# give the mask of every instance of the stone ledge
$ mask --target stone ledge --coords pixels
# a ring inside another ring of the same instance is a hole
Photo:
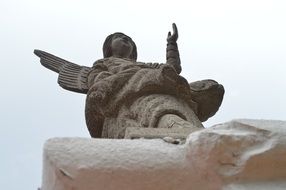
[[[260,189],[286,189],[286,121],[254,120],[233,120],[233,121],[195,132],[189,135],[185,144],[181,145],[170,144],[158,139],[147,140],[143,139],[126,139],[122,140],[75,138],[56,138],[48,140],[44,147],[44,161],[42,190],[129,190],[156,190],[177,189],[181,190],[198,189],[214,190],[221,189],[227,190]]]

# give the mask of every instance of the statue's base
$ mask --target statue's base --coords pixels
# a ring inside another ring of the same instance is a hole
[[[257,189],[261,190],[276,189],[286,189],[286,122],[280,121],[252,120],[234,120],[234,121],[191,133],[183,145],[175,145],[159,139],[125,139],[121,140],[76,138],[55,138],[47,141],[44,148],[44,162],[42,190],[138,190],[163,190],[167,189],[182,190],[196,189],[215,190],[219,189],[232,190]]]

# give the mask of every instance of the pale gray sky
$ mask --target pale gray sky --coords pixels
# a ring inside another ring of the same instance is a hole
[[[79,1],[73,0],[1,0],[0,5],[0,48],[1,52],[0,61],[1,65],[0,74],[1,97],[0,130],[1,135],[0,142],[2,149],[0,159],[2,167],[0,173],[0,189],[35,189],[40,186],[41,181],[42,147],[46,139],[53,137],[73,136],[90,137],[85,127],[84,112],[85,96],[63,90],[57,84],[57,75],[41,66],[38,59],[33,53],[33,49],[42,49],[78,64],[91,66],[94,61],[102,57],[102,43],[108,34],[118,31],[123,32],[131,36],[138,46],[138,60],[149,62],[165,62],[166,34],[171,28],[172,21],[177,24],[179,31],[179,46],[183,70],[182,75],[190,81],[194,81],[209,78],[216,80],[224,85],[226,91],[224,101],[219,112],[204,125],[208,127],[217,123],[225,122],[235,118],[273,119],[286,120],[286,82],[285,78],[286,64],[286,24],[286,1],[282,0],[199,0],[158,1],[150,0],[139,1],[129,0],[83,0]]]

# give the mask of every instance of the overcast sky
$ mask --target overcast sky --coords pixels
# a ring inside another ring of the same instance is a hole
[[[179,38],[178,42],[183,70],[182,74],[190,82],[209,78],[214,79],[224,85],[226,91],[223,103],[219,112],[203,125],[207,127],[236,118],[271,119],[286,120],[286,82],[285,78],[286,66],[286,23],[286,0],[191,0],[179,1],[161,0],[146,0],[142,1],[126,0],[99,0],[1,0],[0,5],[0,61],[1,65],[0,76],[1,97],[0,130],[1,156],[0,185],[1,189],[17,190],[22,189],[35,189],[41,185],[42,149],[43,144],[48,138],[57,137],[69,137],[74,136],[89,137],[85,124],[84,115],[85,95],[74,93],[61,89],[57,83],[57,74],[41,66],[38,58],[33,53],[33,49],[41,49],[81,65],[91,66],[95,60],[102,58],[102,43],[108,34],[119,31],[128,34],[136,42],[138,50],[138,60],[145,62],[165,62],[166,35],[174,21],[177,25],[179,32]]]

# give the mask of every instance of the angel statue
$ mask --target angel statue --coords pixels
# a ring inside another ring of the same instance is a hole
[[[58,82],[61,87],[67,90],[80,93],[87,94],[86,99],[85,111],[86,123],[91,137],[104,138],[124,138],[126,127],[153,128],[173,128],[182,126],[203,127],[201,122],[205,121],[216,113],[221,104],[224,93],[224,87],[213,80],[207,80],[197,81],[189,84],[185,78],[180,76],[181,68],[179,53],[177,45],[178,33],[177,26],[173,24],[173,33],[169,32],[167,37],[166,60],[166,64],[137,62],[137,50],[136,45],[130,37],[122,33],[117,32],[108,36],[103,45],[103,54],[104,58],[96,61],[92,67],[81,66],[70,62],[40,50],[34,50],[34,52],[40,59],[41,64],[47,68],[59,74]]]

